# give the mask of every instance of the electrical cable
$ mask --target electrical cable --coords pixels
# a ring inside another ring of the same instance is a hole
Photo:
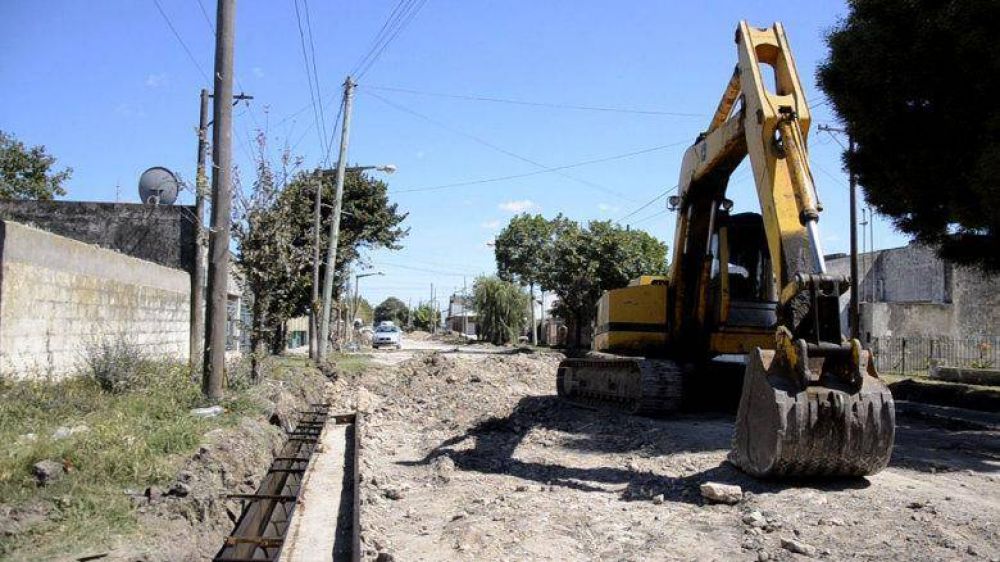
[[[450,188],[496,182],[527,177],[549,173],[553,171],[573,168],[627,158],[662,150],[689,142],[687,140],[611,156],[599,158],[553,167],[549,169],[497,177],[487,178],[434,186],[391,191],[390,193],[395,194],[434,191]]]
[[[596,183],[576,177],[505,149],[472,134],[459,130],[413,110],[390,101],[381,96],[370,91],[363,92],[398,110],[429,122],[454,134],[461,136],[513,158],[525,162],[552,173],[625,200],[632,200],[629,197]]]
[[[603,106],[594,106],[520,100],[473,94],[468,95],[433,92],[404,88],[383,86],[368,85],[364,88],[386,91],[472,101],[481,101],[517,105],[551,108],[633,114],[705,118],[706,114],[653,110]]]
[[[350,74],[360,80],[372,67],[389,45],[412,21],[425,4],[427,0],[400,0],[391,12],[375,37],[370,47],[362,58],[358,62],[352,70]]]
[[[305,12],[306,20],[306,27],[308,34],[312,63],[313,80],[316,90],[316,96],[320,119],[320,123],[322,131],[322,136],[326,138],[326,127],[322,99],[321,90],[316,62],[316,55],[311,24],[310,9],[309,11],[308,0],[302,0]],[[329,144],[328,143],[326,149],[327,155],[329,152]],[[321,143],[321,150],[324,148]]]
[[[209,78],[209,76],[200,65],[195,57],[184,41],[166,13],[158,0],[153,0],[154,4],[177,41],[179,42],[190,60],[195,66],[207,83],[211,84],[212,82]]]
[[[319,138],[320,148],[321,152],[325,150],[326,137],[324,132],[326,127],[320,125],[320,115],[317,106],[316,94],[313,83],[313,75],[310,69],[310,65],[306,45],[305,35],[302,23],[298,0],[292,0],[294,5],[296,19],[300,41],[301,50],[310,93],[310,98],[313,110],[313,115]]]

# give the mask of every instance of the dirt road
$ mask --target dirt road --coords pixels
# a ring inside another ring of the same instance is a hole
[[[939,560],[998,560],[1000,547],[1000,432],[952,424],[948,428],[901,413],[893,459],[888,469],[870,478],[830,481],[762,482],[749,478],[724,462],[734,421],[730,415],[686,415],[659,421],[569,407],[555,399],[554,374],[559,354],[504,354],[495,349],[463,348],[458,352],[436,342],[407,342],[407,350],[375,353],[378,367],[356,377],[340,377],[331,388],[330,400],[339,408],[357,408],[366,415],[362,443],[362,527],[367,557],[385,560],[767,560],[818,559]],[[738,484],[747,493],[738,505],[706,504],[698,488],[705,481]]]

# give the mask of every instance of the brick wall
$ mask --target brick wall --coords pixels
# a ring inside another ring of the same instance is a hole
[[[67,375],[76,372],[88,344],[125,335],[149,354],[186,360],[188,353],[190,280],[187,272],[142,260],[9,221],[0,222],[0,375],[22,377]]]

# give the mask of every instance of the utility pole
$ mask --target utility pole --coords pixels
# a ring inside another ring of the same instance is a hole
[[[320,340],[316,359],[321,362],[325,359],[328,345],[335,262],[339,235],[340,221],[349,136],[353,90],[355,85],[349,75],[344,84],[344,114],[341,141],[336,176],[335,198],[331,216],[323,290],[323,307],[319,335]]]
[[[543,288],[540,292],[541,293],[540,302],[541,319],[540,322],[540,330],[546,330],[546,324],[545,297],[545,292]],[[548,342],[548,337],[547,332],[543,331],[544,337],[544,342],[547,346]]]
[[[235,0],[218,0],[214,83],[213,124],[213,161],[211,230],[209,234],[208,305],[206,316],[205,345],[205,355],[202,387],[204,393],[210,400],[218,401],[222,396],[225,373],[225,355],[230,231],[231,227],[232,173],[231,157],[232,141],[233,48],[235,28]]]
[[[851,289],[849,311],[849,322],[851,338],[858,339],[860,334],[859,292],[860,288],[858,265],[857,226],[856,178],[853,169],[849,169],[849,193],[850,249],[850,263]],[[855,149],[853,137],[846,129],[819,125],[818,130],[830,133],[842,133],[848,135],[848,154],[853,156]]]
[[[193,373],[202,359],[205,318],[204,295],[203,290],[205,274],[204,266],[205,256],[206,232],[204,226],[204,218],[205,196],[207,188],[206,161],[209,93],[203,88],[200,94],[200,115],[199,119],[195,208],[195,239],[194,266],[191,277],[191,302],[189,348],[189,366]]]
[[[309,333],[310,340],[309,357],[315,360],[318,356],[318,310],[320,306],[320,255],[321,233],[321,206],[323,186],[322,178],[317,171],[313,177],[312,182],[315,188],[314,205],[314,251],[313,260],[312,291],[309,314]]]
[[[463,291],[462,310],[463,316],[462,325],[463,341],[467,339],[468,333],[468,324],[469,298],[466,277],[463,276]]]
[[[535,321],[535,311],[534,288],[534,282],[529,283],[529,314],[531,330],[530,337],[530,341],[533,346],[537,346],[537,335]]]

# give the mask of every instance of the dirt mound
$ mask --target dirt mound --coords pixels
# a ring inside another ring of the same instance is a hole
[[[407,338],[416,341],[425,341],[429,340],[433,336],[428,332],[419,330],[415,330],[407,333],[405,336]]]

